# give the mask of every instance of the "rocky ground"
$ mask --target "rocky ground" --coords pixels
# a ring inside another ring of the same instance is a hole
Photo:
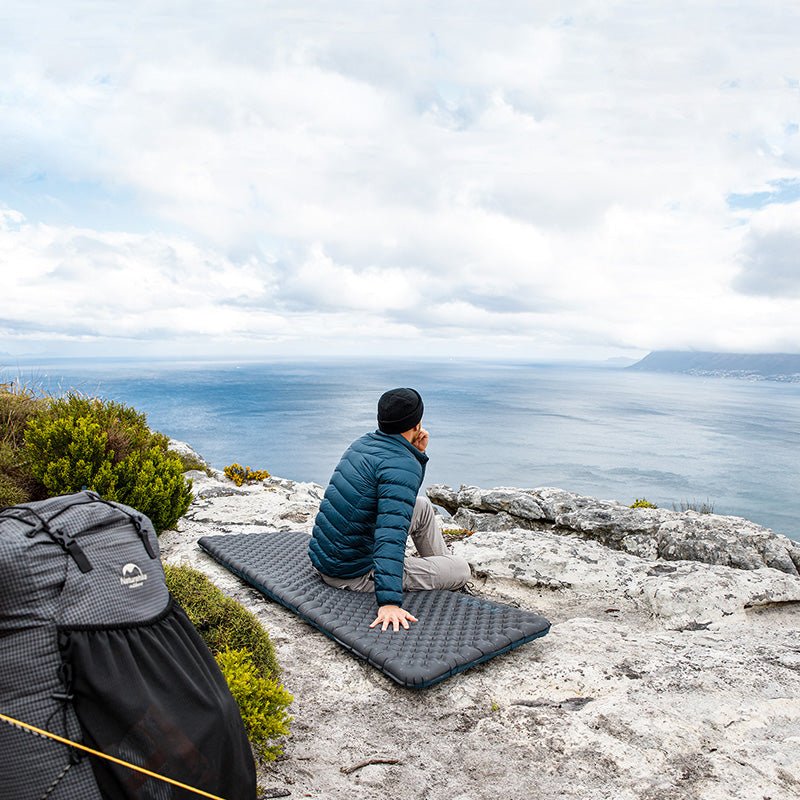
[[[472,563],[477,594],[535,610],[552,620],[551,634],[422,692],[404,690],[277,604],[266,600],[203,554],[194,543],[202,535],[283,529],[310,530],[322,487],[276,479],[238,488],[218,474],[193,473],[197,497],[176,531],[161,535],[164,560],[189,563],[207,573],[221,589],[254,611],[271,634],[284,671],[283,682],[294,695],[292,732],[283,759],[261,772],[260,781],[268,796],[410,800],[554,800],[558,798],[636,800],[787,800],[800,796],[800,577],[765,565],[749,570],[615,550],[563,526],[542,524],[538,530],[497,524],[506,530],[481,530],[452,546]]]

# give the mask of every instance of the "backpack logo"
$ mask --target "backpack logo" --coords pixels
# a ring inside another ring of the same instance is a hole
[[[122,569],[122,575],[120,579],[120,584],[132,588],[139,588],[147,579],[147,574],[142,572],[141,568],[137,564],[131,563],[126,563]]]

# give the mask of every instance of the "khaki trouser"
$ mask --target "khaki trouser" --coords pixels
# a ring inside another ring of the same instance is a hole
[[[465,585],[471,576],[469,565],[464,559],[449,554],[435,517],[431,502],[425,497],[417,497],[409,529],[409,534],[420,557],[406,555],[404,563],[403,590],[410,591],[441,589],[458,589]],[[325,583],[336,588],[342,588],[362,592],[374,591],[373,570],[364,575],[353,578],[340,578],[328,576],[320,573]]]

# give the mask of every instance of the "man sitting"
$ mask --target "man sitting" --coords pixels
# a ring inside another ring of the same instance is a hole
[[[311,561],[327,585],[358,591],[375,591],[379,614],[369,627],[381,625],[384,632],[390,624],[395,632],[417,618],[402,608],[403,590],[460,589],[470,578],[469,565],[465,560],[449,554],[436,521],[432,505],[426,497],[417,497],[425,472],[429,434],[422,426],[423,402],[418,392],[409,388],[398,388],[383,393],[378,404],[378,430],[360,437],[345,451],[331,478],[318,512],[308,550]],[[406,540],[410,534],[420,557],[405,557]]]

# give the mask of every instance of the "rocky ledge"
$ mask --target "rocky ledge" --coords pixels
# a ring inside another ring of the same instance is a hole
[[[200,535],[288,529],[310,530],[322,490],[318,485],[274,479],[238,488],[220,474],[194,473],[196,498],[177,529],[161,536],[162,554],[168,562],[187,562],[207,573],[223,590],[253,610],[273,636],[287,688],[294,694],[292,736],[287,740],[285,757],[259,776],[267,796],[415,800],[562,800],[728,800],[788,800],[800,795],[800,578],[786,570],[755,564],[748,570],[660,554],[665,520],[655,528],[650,546],[643,530],[617,535],[607,519],[599,539],[587,540],[588,522],[581,528],[564,525],[572,495],[548,489],[536,494],[514,490],[450,490],[445,503],[475,532],[451,545],[471,562],[477,594],[535,610],[553,621],[550,635],[421,692],[404,690],[278,605],[266,600],[203,554],[195,544]],[[519,512],[534,504],[554,518],[533,520]],[[627,539],[640,551],[609,545]],[[482,498],[477,508],[464,502],[466,495]],[[441,501],[444,490],[436,486],[430,493]]]
[[[583,496],[555,488],[520,489],[510,488],[485,489],[463,486],[456,490],[444,485],[434,485],[427,490],[430,499],[453,515],[455,524],[471,530],[504,530],[520,528],[578,535],[647,560],[687,560],[751,570],[767,566],[795,576],[800,575],[800,543],[740,517],[698,513],[694,511],[679,512],[656,508],[633,508],[614,502]]]

